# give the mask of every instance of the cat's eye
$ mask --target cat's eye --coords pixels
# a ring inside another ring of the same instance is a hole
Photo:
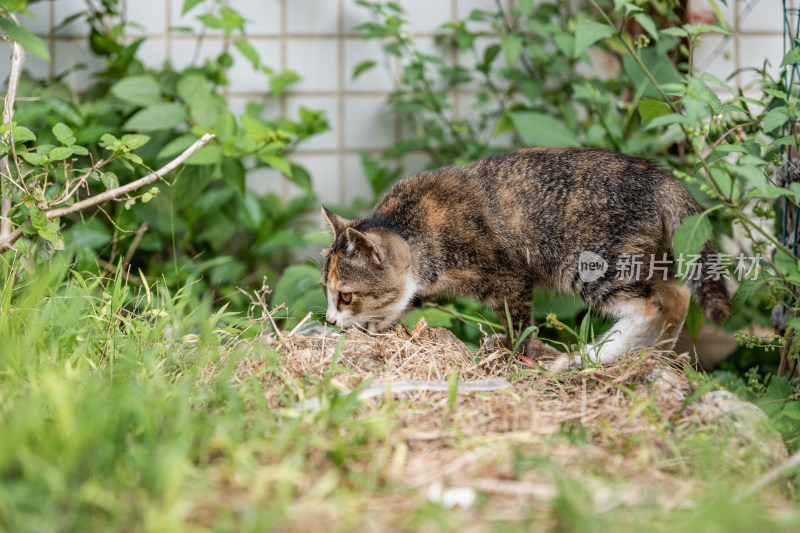
[[[340,292],[340,300],[345,304],[349,304],[352,300],[352,293],[348,292]]]

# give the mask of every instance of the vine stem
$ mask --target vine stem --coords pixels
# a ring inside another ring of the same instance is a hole
[[[1,124],[9,126],[9,130],[3,135],[2,142],[7,146],[13,146],[13,132],[11,126],[13,118],[17,88],[20,77],[25,56],[24,49],[14,40],[12,48],[8,86],[5,98]],[[0,161],[0,240],[8,237],[12,232],[12,223],[9,215],[12,207],[10,181],[12,181],[8,153],[5,153]],[[13,21],[18,22],[15,15],[9,14]]]
[[[146,175],[139,179],[114,189],[110,189],[75,203],[69,206],[53,209],[44,212],[48,219],[59,217],[92,207],[109,200],[115,199],[151,183],[169,173],[181,164],[216,136],[212,134],[205,134],[174,159],[159,169]],[[13,245],[23,234],[22,228],[20,227],[4,238],[0,238],[0,252],[10,249]]]
[[[601,8],[596,0],[589,0],[610,27],[615,28],[615,33],[618,38],[653,86],[658,92],[662,99],[670,108],[673,113],[678,114],[678,111],[674,104],[664,91],[628,41],[624,39],[621,29],[616,29],[611,19]],[[731,203],[713,176],[704,157],[695,147],[684,124],[678,123],[692,150],[698,158],[705,172],[707,180],[722,197],[726,203]]]

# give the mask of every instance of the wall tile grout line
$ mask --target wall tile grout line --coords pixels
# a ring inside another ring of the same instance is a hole
[[[164,2],[165,16],[165,24],[164,45],[164,61],[169,62],[171,58],[171,45],[172,39],[170,29],[172,25],[171,14],[171,2],[174,0],[167,0]]]
[[[452,91],[453,113],[454,119],[461,120],[460,91],[455,90]],[[458,0],[451,0],[451,4],[450,8],[451,12],[451,22],[456,23],[458,22]],[[460,52],[457,47],[452,47],[451,56],[452,63],[457,67],[459,66],[459,54]]]
[[[337,88],[336,92],[338,119],[337,152],[337,167],[338,171],[337,182],[337,196],[339,204],[344,204],[346,200],[346,157],[343,155],[346,148],[346,129],[348,126],[348,122],[345,118],[346,107],[345,102],[346,95],[344,71],[345,65],[344,41],[343,36],[345,32],[345,23],[344,0],[337,0],[337,56],[338,60],[337,77]]]
[[[49,2],[48,9],[48,27],[51,31],[47,34],[48,49],[50,54],[51,60],[48,65],[48,74],[51,79],[55,77],[55,61],[56,41],[53,30],[55,26],[55,10],[53,2]]]
[[[279,15],[280,19],[279,28],[280,41],[279,54],[279,67],[281,73],[287,69],[287,42],[286,38],[287,14],[287,4],[288,0],[280,0],[279,7],[280,12]],[[289,184],[286,177],[280,174],[280,196],[285,202],[289,194]],[[280,115],[286,116],[286,94],[281,94],[279,101]]]

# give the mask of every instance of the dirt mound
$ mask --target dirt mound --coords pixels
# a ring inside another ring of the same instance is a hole
[[[384,390],[375,397],[362,400],[361,410],[380,409],[390,404],[398,428],[390,433],[394,455],[386,460],[382,475],[386,482],[408,484],[430,499],[450,505],[472,506],[476,494],[491,495],[488,505],[495,513],[513,515],[524,504],[556,498],[562,478],[580,479],[595,505],[634,504],[672,505],[669,494],[681,494],[688,461],[675,445],[676,434],[696,432],[698,427],[724,428],[722,409],[703,406],[707,393],[686,404],[693,387],[683,370],[687,358],[652,349],[629,354],[613,365],[586,369],[566,368],[552,372],[554,356],[539,358],[534,368],[506,351],[484,349],[471,353],[451,332],[419,322],[412,332],[398,326],[388,333],[373,335],[356,332],[295,335],[269,341],[280,347],[279,371],[303,384],[298,404],[279,397],[268,384],[270,373],[259,372],[266,363],[241,362],[237,380],[255,375],[264,382],[265,398],[272,408],[300,412],[330,400],[322,397],[308,404],[311,384],[327,379],[344,395],[369,382]],[[786,457],[780,437],[757,430],[758,440],[772,440],[762,468]],[[466,384],[499,378],[509,381],[502,390],[470,392]],[[737,441],[732,457],[745,457],[757,443]],[[398,393],[395,383],[417,384]],[[438,390],[423,390],[430,381],[437,384]],[[402,499],[380,505],[403,505]]]

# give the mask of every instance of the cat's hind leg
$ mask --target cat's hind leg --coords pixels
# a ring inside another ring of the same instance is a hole
[[[616,323],[606,332],[600,340],[588,345],[582,350],[583,354],[589,361],[602,364],[608,364],[615,361],[622,355],[636,348],[654,346],[666,349],[671,349],[683,325],[689,302],[689,290],[676,279],[654,284],[651,296],[645,297],[620,296],[611,301],[605,303],[602,310],[616,319]],[[582,358],[579,354],[574,359],[574,364],[582,364]]]
[[[591,363],[608,364],[617,360],[621,355],[626,353],[638,346],[647,346],[656,340],[660,314],[656,296],[645,298],[641,297],[627,298],[620,298],[608,303],[603,311],[614,318],[616,322],[600,339],[591,344],[587,344],[582,350],[582,355],[574,356],[574,364],[582,365],[584,356]]]
[[[669,351],[673,348],[683,326],[688,310],[690,298],[690,290],[676,278],[657,283],[655,289],[661,308],[660,320],[657,326],[657,340],[652,344]]]

